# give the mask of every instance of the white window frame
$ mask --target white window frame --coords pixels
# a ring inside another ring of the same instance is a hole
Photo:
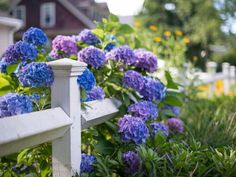
[[[20,5],[16,7],[13,11],[13,16],[18,19],[20,18],[17,17],[17,11],[20,10],[22,14],[22,19],[19,20],[22,20],[23,22],[23,26],[21,27],[24,27],[26,23],[26,6],[24,5]]]
[[[43,27],[51,27],[55,26],[56,20],[56,7],[55,3],[51,2],[47,2],[42,4],[41,3],[40,10],[40,26]],[[52,15],[51,13],[52,17],[51,15],[52,20],[51,18],[51,22],[52,23],[48,24],[45,22],[46,10],[45,12],[46,7],[49,7],[50,8]]]

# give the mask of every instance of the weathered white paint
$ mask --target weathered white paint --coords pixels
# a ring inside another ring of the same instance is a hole
[[[225,94],[229,93],[230,87],[230,64],[226,62],[225,61],[222,65],[222,71],[225,77],[224,80],[224,92]]]
[[[119,111],[118,107],[121,105],[120,101],[117,100],[113,98],[114,99],[106,99],[99,101],[100,100],[94,101],[86,102],[87,105],[86,109],[82,109],[82,129],[84,129],[92,126],[97,125],[106,121],[111,118],[117,113],[119,112]]]
[[[19,30],[23,23],[22,21],[17,19],[5,17],[0,17],[0,37],[1,41],[0,46],[0,57],[3,54],[9,45],[13,44],[13,35],[15,31]]]
[[[61,108],[55,108],[51,109],[27,114],[24,114],[17,116],[8,117],[0,119],[0,156],[2,156],[17,152],[21,149],[34,146],[46,142],[53,140],[51,139],[56,139],[63,136],[63,135],[69,128],[72,122],[69,118]]]
[[[65,134],[62,138],[54,140],[52,143],[53,167],[53,176],[57,177],[59,176],[66,177],[73,176],[80,171],[81,149],[81,121],[80,98],[80,94],[77,83],[77,76],[81,74],[85,70],[87,65],[84,63],[76,61],[69,59],[63,59],[55,61],[49,63],[53,70],[55,79],[53,84],[51,88],[52,98],[52,107],[56,107],[60,106],[67,114],[71,119],[73,123],[69,130]]]

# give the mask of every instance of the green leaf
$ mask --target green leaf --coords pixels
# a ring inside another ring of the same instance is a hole
[[[114,15],[115,14],[110,14],[109,16],[109,20],[115,22],[119,22],[119,20],[118,16]]]
[[[85,89],[81,89],[81,99],[84,100],[87,98],[87,94]]]
[[[121,24],[119,28],[117,30],[118,33],[125,34],[129,34],[134,32],[134,30],[130,25],[126,24]]]
[[[173,81],[173,79],[170,74],[169,71],[165,71],[165,76],[167,80],[167,88],[176,89],[178,89],[178,85]]]
[[[166,96],[163,102],[170,105],[175,106],[182,106],[182,100],[178,99],[180,98],[176,96]]]
[[[8,65],[6,69],[7,74],[10,74],[14,72],[18,66],[18,64],[10,64],[12,65]]]
[[[101,29],[95,29],[93,30],[92,31],[93,35],[94,34],[101,39],[103,39],[104,35],[104,31]]]
[[[135,38],[135,48],[141,48],[142,47],[141,42],[136,36]]]

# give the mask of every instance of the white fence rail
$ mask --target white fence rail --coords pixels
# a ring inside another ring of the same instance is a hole
[[[228,94],[230,91],[231,86],[235,84],[236,82],[236,67],[234,66],[230,66],[230,64],[225,62],[225,63],[222,64],[222,72],[216,72],[217,68],[217,63],[215,62],[208,62],[206,66],[207,68],[207,72],[205,73],[196,73],[199,79],[199,82],[195,83],[198,85],[206,84],[210,84],[210,89],[209,91],[211,96],[215,91],[216,89],[216,82],[218,81],[222,81],[223,83],[223,90],[225,94]]]
[[[114,99],[105,99],[101,101],[94,101],[88,102],[89,108],[85,110],[81,110],[80,95],[79,89],[76,80],[78,75],[82,74],[86,67],[86,64],[68,59],[62,59],[55,61],[49,62],[49,64],[52,68],[54,72],[55,80],[51,88],[52,109],[0,119],[0,156],[2,156],[17,152],[22,149],[35,146],[45,142],[52,142],[53,175],[55,177],[68,177],[73,176],[77,173],[78,175],[80,171],[81,151],[81,130],[88,127],[96,125],[105,121],[112,117],[117,113],[120,102]]]

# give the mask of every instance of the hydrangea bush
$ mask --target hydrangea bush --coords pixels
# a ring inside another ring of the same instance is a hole
[[[6,81],[5,85],[0,88],[0,92],[2,96],[0,99],[0,118],[47,108],[50,104],[49,89],[53,82],[53,73],[51,68],[47,64],[48,61],[55,60],[65,57],[84,62],[88,64],[88,68],[77,78],[77,82],[80,87],[82,96],[81,101],[86,102],[96,100],[101,100],[107,97],[114,97],[120,100],[122,103],[119,114],[115,116],[112,120],[100,125],[95,128],[91,128],[82,132],[83,143],[82,148],[83,152],[81,166],[81,175],[98,176],[111,176],[112,173],[122,176],[133,175],[141,171],[145,177],[149,170],[142,158],[142,155],[137,147],[145,146],[154,150],[155,152],[156,146],[160,141],[163,143],[167,142],[178,133],[182,134],[184,131],[182,120],[165,115],[163,110],[170,109],[165,107],[165,105],[180,106],[181,102],[178,90],[178,86],[172,79],[168,71],[165,78],[158,78],[153,75],[158,69],[158,59],[156,55],[146,49],[136,37],[133,39],[129,36],[135,32],[129,25],[122,25],[118,23],[117,17],[111,15],[109,24],[107,20],[97,24],[97,28],[92,30],[86,29],[75,35],[71,36],[66,36],[58,35],[52,41],[52,45],[50,51],[47,50],[47,37],[41,29],[31,27],[23,35],[22,41],[17,42],[8,48],[2,58],[0,67],[2,80]]]

